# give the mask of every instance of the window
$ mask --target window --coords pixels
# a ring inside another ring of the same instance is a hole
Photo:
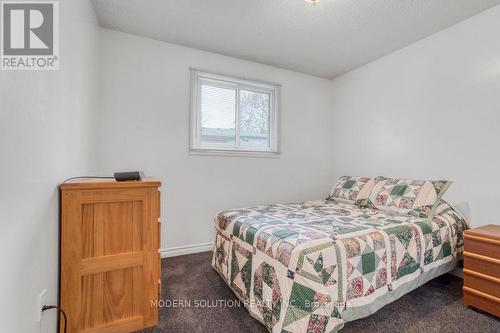
[[[221,155],[230,155],[271,156],[279,154],[279,110],[279,85],[263,83],[192,70],[191,77],[192,100],[191,105],[191,149],[193,153]]]

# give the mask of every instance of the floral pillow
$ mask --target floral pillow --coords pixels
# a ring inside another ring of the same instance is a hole
[[[367,202],[367,206],[381,210],[413,215],[432,219],[437,206],[438,206],[441,198],[452,183],[451,181],[441,180],[436,181],[426,180],[418,180],[377,177],[375,184]]]
[[[361,206],[365,205],[370,194],[375,184],[375,179],[371,177],[363,177],[341,176],[335,186],[332,189],[327,200],[330,200],[355,204]]]

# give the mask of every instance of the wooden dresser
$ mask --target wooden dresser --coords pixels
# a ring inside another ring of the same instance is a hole
[[[159,222],[160,208],[160,181],[148,180],[137,182],[117,182],[113,180],[87,180],[85,181],[61,184],[61,222],[60,303],[68,318],[67,333],[125,333],[156,325],[158,321],[158,309],[154,304],[160,297],[160,258],[158,249],[160,244],[160,226]],[[62,320],[59,332],[63,332]]]
[[[494,315],[500,318],[500,225],[488,225],[465,231],[464,236],[464,267],[463,271],[464,275],[463,300],[465,304],[472,306]]]

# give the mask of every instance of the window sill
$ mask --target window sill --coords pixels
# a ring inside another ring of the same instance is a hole
[[[237,157],[235,156],[244,157],[248,157],[269,158],[281,158],[281,152],[259,151],[244,151],[240,150],[208,149],[190,149],[189,153],[192,155],[218,156],[224,156]]]

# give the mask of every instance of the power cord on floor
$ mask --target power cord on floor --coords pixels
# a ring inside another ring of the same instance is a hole
[[[45,310],[56,309],[61,313],[62,313],[64,320],[64,333],[66,333],[67,329],[67,318],[66,314],[63,309],[57,306],[53,305],[44,305],[42,308],[42,312],[47,311]]]

